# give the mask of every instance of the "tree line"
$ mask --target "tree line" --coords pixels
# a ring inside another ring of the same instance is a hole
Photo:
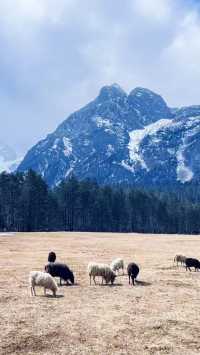
[[[196,195],[192,187],[186,188],[185,193],[183,187],[174,193],[170,193],[159,191],[149,191],[142,189],[132,187],[124,188],[121,186],[100,186],[94,181],[87,180],[83,181],[79,181],[73,176],[53,188],[49,187],[40,175],[31,170],[26,173],[9,174],[4,172],[0,174],[0,231],[20,231],[24,232],[35,231],[56,231],[60,230],[71,231],[132,232],[161,233],[183,233],[192,234],[200,233],[200,200],[193,198],[200,195],[200,185],[195,185]]]

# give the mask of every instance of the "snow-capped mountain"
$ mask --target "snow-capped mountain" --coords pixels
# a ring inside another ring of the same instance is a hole
[[[30,168],[41,174],[50,185],[56,185],[63,179],[68,177],[72,172],[80,179],[89,178],[95,179],[101,183],[132,183],[140,185],[159,185],[171,183],[184,183],[193,179],[197,180],[200,176],[200,106],[195,106],[170,109],[162,97],[147,89],[137,88],[127,94],[116,84],[102,88],[97,98],[83,108],[69,116],[55,131],[37,144],[28,152],[18,169],[23,172]]]
[[[0,173],[4,171],[11,172],[12,172],[17,169],[17,167],[21,161],[22,159],[17,158],[17,156],[14,150],[8,146],[0,142]]]

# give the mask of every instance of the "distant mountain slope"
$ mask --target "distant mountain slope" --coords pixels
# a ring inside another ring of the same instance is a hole
[[[11,172],[15,170],[16,170],[22,159],[17,158],[17,156],[13,149],[6,145],[1,142],[0,143],[0,172],[4,171]]]
[[[80,179],[88,178],[94,178],[100,183],[131,183],[148,186],[172,183],[184,183],[193,179],[198,180],[200,175],[200,106],[195,106],[171,109],[167,105],[162,97],[147,89],[141,88],[136,88],[128,95],[116,84],[102,88],[97,98],[83,108],[69,116],[55,131],[30,149],[17,170],[24,171],[31,168],[41,174],[50,185],[56,185],[63,179],[68,177],[72,172]]]

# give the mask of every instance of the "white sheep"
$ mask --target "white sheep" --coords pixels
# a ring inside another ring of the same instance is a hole
[[[98,276],[102,277],[102,285],[104,279],[107,285],[110,281],[112,285],[115,279],[116,275],[111,269],[109,265],[101,263],[91,262],[90,262],[87,269],[89,274],[90,280],[90,286],[91,284],[91,279],[93,276],[93,280],[96,286],[96,284],[95,277]]]
[[[111,270],[115,271],[114,272],[118,271],[118,273],[121,268],[123,271],[123,275],[124,273],[124,263],[123,259],[119,258],[118,258],[114,260],[113,260],[110,265]]]
[[[58,289],[57,285],[53,277],[49,274],[45,272],[37,271],[31,271],[29,275],[29,283],[31,290],[31,295],[36,297],[35,286],[39,286],[44,287],[44,293],[46,296],[46,289],[52,290],[54,297],[56,297],[56,293]]]

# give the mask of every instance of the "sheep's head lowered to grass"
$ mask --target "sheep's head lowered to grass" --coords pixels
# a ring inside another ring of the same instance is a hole
[[[72,284],[74,284],[74,275],[72,271],[70,269],[69,275],[69,279]]]
[[[113,284],[115,280],[115,279],[117,276],[114,272],[110,274],[110,279],[108,280],[108,284],[110,280],[111,284]]]

